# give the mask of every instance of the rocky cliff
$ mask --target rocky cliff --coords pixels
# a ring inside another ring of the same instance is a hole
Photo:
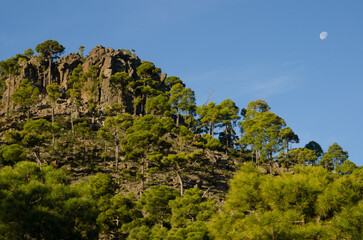
[[[87,72],[91,66],[97,66],[99,70],[99,76],[101,76],[100,88],[97,94],[97,98],[101,111],[105,109],[105,106],[109,106],[117,102],[117,97],[111,93],[110,82],[110,77],[117,72],[127,72],[131,78],[135,80],[140,79],[136,72],[136,68],[142,63],[138,56],[127,50],[115,50],[111,48],[106,48],[102,46],[95,46],[84,59],[79,53],[72,53],[60,58],[51,64],[51,79],[52,83],[57,83],[60,87],[61,97],[58,99],[55,114],[68,114],[70,101],[65,93],[69,87],[69,79],[74,69],[81,63],[84,72]],[[40,56],[32,56],[30,60],[22,63],[20,72],[17,76],[9,77],[3,76],[6,83],[6,90],[3,94],[3,98],[4,104],[0,112],[3,116],[6,111],[6,100],[9,94],[12,95],[22,79],[28,79],[33,85],[39,89],[42,95],[38,104],[33,107],[33,113],[43,117],[50,114],[50,106],[46,97],[46,87],[49,83],[49,72],[48,68],[49,64],[46,59]],[[84,88],[82,94],[83,103],[87,102],[88,98]],[[161,81],[165,80],[167,74],[159,74]],[[10,100],[10,109],[17,109]],[[86,106],[81,106],[79,111],[86,111]],[[126,108],[132,109],[132,105]]]

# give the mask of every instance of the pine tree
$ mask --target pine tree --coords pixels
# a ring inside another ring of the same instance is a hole
[[[44,56],[44,58],[47,58],[49,63],[49,68],[48,66],[49,74],[48,82],[46,85],[44,80],[44,86],[45,87],[48,85],[52,84],[52,74],[51,72],[53,59],[57,59],[64,51],[65,49],[58,41],[52,40],[48,40],[44,42],[37,45],[35,49],[36,51]]]
[[[32,86],[32,85],[33,84],[26,79],[22,79],[20,83],[18,88],[15,91],[11,98],[16,105],[19,105],[24,112],[28,112],[27,118],[29,119],[30,117],[30,110],[32,105],[38,101],[40,92],[39,92],[38,88]]]

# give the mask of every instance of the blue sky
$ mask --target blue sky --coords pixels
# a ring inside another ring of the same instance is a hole
[[[302,1],[280,0],[108,0],[99,1],[91,0],[60,1],[38,0],[2,0],[0,11],[0,61],[9,58],[48,39],[56,40],[66,47],[66,53],[76,52],[80,45],[84,45],[86,53],[97,45],[119,49],[134,49],[141,59],[151,61],[170,76],[177,75],[196,92],[198,105],[204,104],[212,95],[214,101],[218,103],[227,98],[233,99],[240,108],[246,107],[250,100],[265,99],[273,112],[284,118],[288,125],[299,135],[301,143],[295,147],[303,146],[311,140],[318,142],[327,152],[328,146],[336,142],[349,152],[350,160],[362,166],[363,130],[361,125],[363,118],[363,13],[363,0],[308,0]],[[327,39],[320,40],[319,33],[326,30],[329,34]]]

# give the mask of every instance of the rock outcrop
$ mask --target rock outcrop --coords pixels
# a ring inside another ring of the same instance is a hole
[[[91,66],[95,66],[99,67],[100,71],[100,75],[103,75],[104,77],[101,82],[101,90],[98,97],[102,106],[106,105],[110,105],[117,102],[116,97],[111,94],[110,83],[109,81],[111,76],[117,72],[125,72],[129,74],[129,76],[136,80],[138,77],[136,73],[136,68],[141,64],[141,60],[135,55],[122,50],[115,50],[111,48],[106,48],[99,45],[92,49],[86,58],[83,64],[83,71],[87,72]],[[87,98],[87,96],[84,97]]]
[[[69,106],[70,102],[67,98],[66,92],[69,87],[69,79],[74,69],[81,63],[84,72],[87,72],[91,66],[97,66],[99,70],[99,76],[102,76],[97,98],[102,111],[107,105],[111,105],[117,102],[117,97],[111,93],[110,82],[110,77],[117,72],[125,72],[136,81],[139,78],[136,73],[136,69],[142,63],[138,56],[127,50],[115,50],[111,48],[106,48],[100,45],[93,48],[88,55],[83,59],[79,53],[71,53],[53,62],[51,66],[52,82],[60,85],[61,95],[57,105],[56,113],[61,114],[67,114],[69,110]],[[40,55],[31,57],[30,61],[24,62],[21,66],[21,70],[18,76],[12,77],[11,81],[5,80],[10,83],[10,91],[4,91],[2,100],[7,99],[7,94],[12,95],[22,79],[27,79],[40,90],[42,97],[36,107],[36,114],[42,117],[49,114],[50,106],[47,102],[46,95],[46,87],[49,82],[49,62]],[[88,96],[83,88],[82,97],[86,103]],[[0,114],[6,113],[6,104],[3,104]],[[165,72],[160,75],[160,81],[164,81],[166,77]],[[132,104],[126,108],[133,109]],[[15,108],[11,103],[9,108]],[[80,108],[86,111],[86,107]]]

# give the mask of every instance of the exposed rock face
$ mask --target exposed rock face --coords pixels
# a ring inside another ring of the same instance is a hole
[[[98,92],[98,101],[102,110],[107,105],[111,105],[117,102],[117,97],[111,93],[110,84],[110,77],[117,72],[126,72],[135,80],[137,80],[136,68],[141,65],[141,60],[135,55],[126,50],[115,50],[111,48],[106,48],[102,46],[97,46],[90,51],[86,58],[82,58],[79,53],[71,53],[63,57],[52,63],[52,82],[59,84],[62,93],[57,105],[56,113],[60,113],[67,114],[69,103],[66,93],[68,86],[68,82],[73,70],[81,63],[84,72],[88,71],[90,67],[96,65],[99,69],[99,75],[103,77],[100,83],[100,88]],[[34,56],[27,62],[23,63],[20,75],[12,78],[10,86],[10,97],[22,79],[27,78],[39,89],[42,94],[42,98],[37,105],[37,115],[47,115],[49,111],[50,107],[46,99],[46,85],[48,84],[49,72],[49,62],[39,56]],[[166,77],[166,73],[160,74],[160,81],[164,81]],[[82,96],[85,103],[88,99],[84,89]],[[5,103],[1,110],[0,108],[0,113],[4,113],[6,109]],[[4,91],[3,99],[7,99],[8,91]],[[132,104],[126,108],[133,109]],[[9,105],[13,108],[12,104]]]
[[[98,97],[101,105],[110,105],[117,102],[117,98],[111,94],[110,84],[109,80],[111,76],[117,72],[125,72],[129,74],[133,79],[137,79],[138,77],[136,74],[136,68],[141,64],[141,60],[137,56],[133,54],[132,55],[121,50],[114,50],[111,48],[106,48],[99,45],[92,49],[85,59],[83,66],[83,71],[86,73],[91,66],[98,66],[100,70],[100,74],[105,76],[101,82],[101,90]]]
[[[80,64],[82,64],[82,59],[79,53],[72,53],[68,55],[59,59],[57,63],[57,70],[59,74],[59,79],[58,84],[59,84],[61,88],[67,88],[67,82],[73,70],[74,69]]]

